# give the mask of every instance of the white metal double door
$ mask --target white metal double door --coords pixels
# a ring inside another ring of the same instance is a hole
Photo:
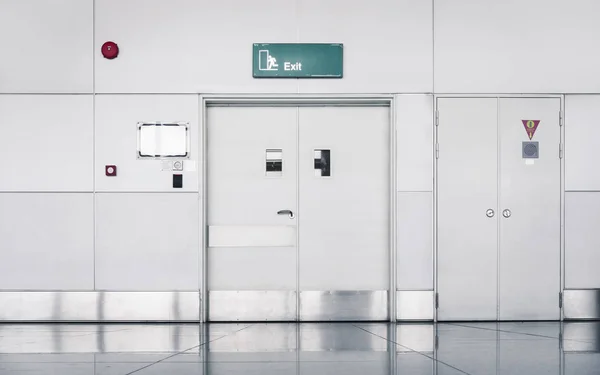
[[[369,106],[359,107],[234,107],[209,107],[207,115],[208,178],[207,185],[208,265],[208,316],[211,321],[318,320],[387,320],[387,291],[389,283],[389,108]]]
[[[438,213],[438,320],[560,320],[559,294],[560,290],[560,212],[561,192],[560,175],[560,98],[439,98],[437,104],[439,123],[437,130],[439,151],[437,175]],[[537,159],[534,152],[537,145],[538,150]],[[528,146],[528,142],[538,142]]]

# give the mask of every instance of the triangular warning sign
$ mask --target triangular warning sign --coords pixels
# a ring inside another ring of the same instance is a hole
[[[528,136],[530,140],[532,139],[537,129],[540,122],[540,120],[522,120],[522,122],[524,126]]]

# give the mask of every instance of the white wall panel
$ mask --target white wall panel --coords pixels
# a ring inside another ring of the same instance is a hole
[[[600,53],[595,46],[600,35],[600,25],[597,21],[597,16],[600,11],[600,2],[593,0],[511,0],[507,1],[487,0],[480,1],[466,0],[435,0],[435,92],[446,93],[515,93],[598,92],[600,88],[600,78],[597,73],[597,68],[600,63]]]
[[[98,193],[96,197],[96,288],[100,290],[148,291],[197,290],[199,277],[199,203],[197,194],[139,193]]]
[[[344,79],[299,80],[300,93],[324,92],[381,93],[408,92],[433,92],[433,75],[432,2],[420,0],[373,0],[366,3],[349,2],[345,0],[298,0],[299,43],[344,43]]]
[[[92,50],[93,28],[93,0],[0,0],[0,42],[3,52],[0,61],[0,93],[34,93],[49,92],[72,93],[93,92],[93,54]]]
[[[209,55],[201,56],[202,36],[199,32],[199,25],[202,9],[201,4],[194,0],[172,0],[167,2],[160,0],[97,0],[95,7],[96,22],[94,47],[96,92],[129,92],[133,93],[162,92],[193,92],[195,84],[200,81],[199,60]],[[119,47],[119,56],[114,60],[105,59],[101,53],[101,45],[107,41],[114,41]]]
[[[397,290],[433,290],[433,192],[399,192],[397,196]]]
[[[433,97],[429,95],[397,95],[396,100],[396,117],[397,155],[397,191],[433,191]]]
[[[93,240],[94,235],[93,214],[93,194],[77,193],[0,193],[0,289],[25,290],[93,290],[93,263],[94,259]]]
[[[600,155],[597,151],[600,134],[600,95],[587,96],[573,95],[567,95],[565,103],[565,185],[566,191],[579,190],[600,190],[600,169],[592,166],[600,165]]]
[[[600,192],[567,192],[565,198],[565,287],[572,289],[600,288],[600,274],[597,270],[600,259],[600,236],[598,232],[598,223],[600,223]]]
[[[168,93],[217,92],[297,92],[297,80],[260,80],[252,78],[252,42],[296,42],[295,2],[271,0],[242,1],[230,0],[215,1],[209,0],[171,0],[167,2],[160,0],[96,0],[96,33],[95,48],[97,92]],[[100,52],[101,45],[108,40],[116,42],[121,52],[118,58],[111,60],[104,59]]]
[[[0,95],[0,176],[0,191],[92,191],[93,185],[93,96],[87,95]]]
[[[198,84],[199,92],[254,93],[297,92],[298,88],[297,79],[256,79],[252,77],[252,43],[293,43],[297,41],[297,18],[295,1],[265,0],[242,1],[238,0],[201,0],[202,13],[198,22],[200,29],[198,33],[202,35],[201,58],[195,68],[202,72]]]
[[[95,127],[96,141],[96,190],[101,191],[198,191],[198,97],[194,95],[97,95],[96,100],[96,123]],[[193,168],[179,173],[183,174],[183,188],[173,189],[172,177],[173,172],[162,170],[162,160],[142,160],[136,158],[137,142],[137,125],[138,121],[175,121],[190,122],[190,160],[184,160],[184,169]],[[117,177],[105,177],[105,165],[117,165]]]

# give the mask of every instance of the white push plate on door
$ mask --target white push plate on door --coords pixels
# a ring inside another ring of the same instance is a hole
[[[275,226],[263,226],[253,225],[241,226],[228,225],[224,226],[209,226],[208,247],[288,247],[295,246],[296,242],[296,227],[283,225]]]

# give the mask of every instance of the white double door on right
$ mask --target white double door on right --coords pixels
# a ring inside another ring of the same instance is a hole
[[[560,290],[560,206],[561,202],[560,165],[560,98],[438,98],[437,107],[439,119],[437,130],[438,153],[437,186],[437,260],[438,320],[560,320],[559,294]]]

